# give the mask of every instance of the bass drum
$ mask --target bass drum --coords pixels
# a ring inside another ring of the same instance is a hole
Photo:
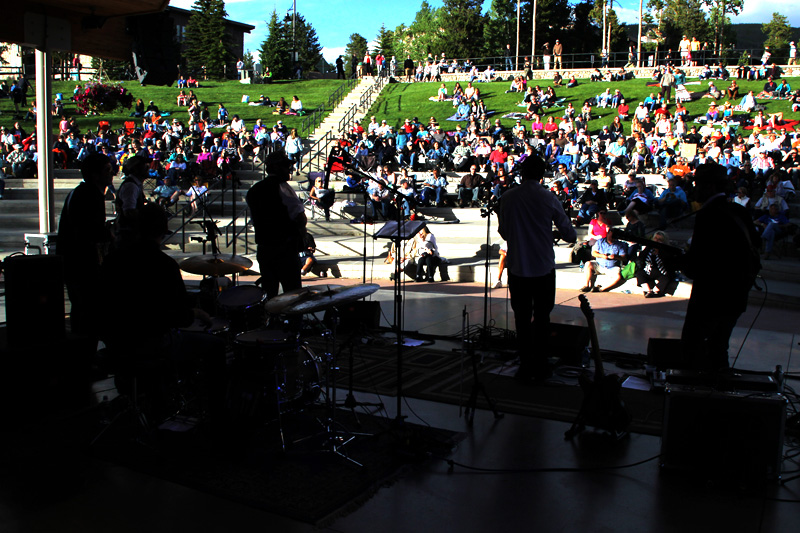
[[[235,357],[231,365],[229,395],[229,410],[235,419],[257,421],[274,419],[278,415],[297,411],[312,404],[320,396],[320,362],[311,349],[303,344],[290,343],[277,332],[269,329],[237,335],[235,342]]]

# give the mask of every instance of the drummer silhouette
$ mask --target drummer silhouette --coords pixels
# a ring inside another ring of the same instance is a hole
[[[270,299],[277,295],[279,283],[284,292],[300,288],[301,280],[299,252],[303,250],[303,237],[305,233],[307,220],[302,203],[288,183],[291,173],[292,163],[283,151],[270,153],[265,162],[267,173],[265,178],[251,187],[246,196],[246,200],[250,210],[257,246],[257,259],[261,276],[260,283]]]

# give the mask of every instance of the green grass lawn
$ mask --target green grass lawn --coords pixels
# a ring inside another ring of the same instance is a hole
[[[200,88],[194,90],[199,99],[208,105],[212,118],[216,120],[216,111],[219,103],[224,103],[231,117],[236,113],[251,127],[257,118],[261,118],[265,124],[272,125],[280,118],[288,128],[299,127],[305,117],[272,115],[273,109],[259,106],[251,106],[241,103],[242,95],[248,95],[251,101],[255,101],[263,94],[273,100],[278,100],[282,95],[289,103],[295,94],[300,98],[306,110],[311,110],[321,105],[326,106],[329,96],[344,82],[336,80],[309,80],[305,81],[281,81],[260,85],[248,85],[233,81],[217,82],[213,81],[203,82]],[[128,89],[135,99],[140,98],[147,104],[152,99],[162,112],[169,112],[171,117],[175,117],[187,124],[189,116],[186,107],[178,107],[175,100],[180,90],[174,87],[142,86],[133,81],[121,83]],[[120,129],[133,110],[120,109],[115,112],[98,116],[85,116],[78,113],[76,107],[69,99],[72,95],[76,82],[64,81],[53,81],[53,95],[60,92],[64,94],[65,110],[68,116],[76,116],[81,130],[96,130],[99,120],[109,120],[113,129]],[[13,103],[8,99],[2,99],[0,103],[0,125],[10,126],[14,124]],[[33,130],[33,122],[29,121],[22,126],[28,131]],[[35,98],[35,91],[29,91],[29,105]],[[58,132],[58,120],[53,120],[54,131]],[[142,119],[134,119],[139,124]]]
[[[327,97],[343,83],[337,80],[309,80],[304,81],[280,81],[263,85],[246,85],[235,81],[215,82],[211,80],[195,91],[201,101],[208,104],[212,117],[216,118],[217,103],[223,102],[231,115],[238,114],[251,127],[257,118],[262,118],[266,124],[273,125],[279,118],[290,128],[299,127],[304,117],[272,115],[272,109],[241,104],[242,95],[249,95],[252,102],[263,94],[274,100],[282,96],[288,101],[296,94],[308,110],[327,103]],[[417,117],[426,124],[430,116],[435,116],[445,130],[454,130],[457,123],[444,120],[455,112],[451,102],[435,102],[427,99],[436,95],[439,83],[394,83],[387,85],[364,120],[365,127],[371,114],[385,120],[396,129],[407,118]],[[582,81],[576,88],[556,88],[557,97],[565,97],[579,112],[585,99],[600,93],[607,87],[620,88],[632,109],[657,87],[647,87],[649,78],[610,83]],[[177,89],[173,87],[141,86],[136,82],[123,82],[135,98],[142,98],[146,104],[152,99],[164,111],[185,122],[189,121],[186,108],[176,106]],[[488,109],[496,112],[495,119],[510,112],[524,112],[524,108],[517,107],[523,96],[519,93],[505,93],[511,83],[507,81],[477,84]],[[77,113],[74,104],[66,100],[65,109],[68,115],[77,117],[81,130],[96,129],[99,120],[108,120],[114,129],[121,128],[125,120],[129,119],[130,109],[100,116],[84,116]],[[615,110],[594,107],[589,129],[593,134],[612,120]],[[787,100],[760,100],[767,108],[767,112],[783,111],[786,119],[800,119],[800,113],[792,113]],[[0,125],[10,126],[14,122],[13,105],[8,98],[0,101]],[[711,100],[704,98],[688,102],[686,106],[691,116],[704,115]],[[752,89],[757,93],[763,88],[764,81],[738,80],[741,95]],[[53,86],[53,93],[62,92],[67,99],[72,93],[76,82],[56,81]],[[564,108],[554,108],[545,113],[543,120],[550,115],[561,117]],[[688,85],[689,92],[695,92],[707,88],[707,81],[699,85]],[[800,78],[786,78],[793,88],[800,88]],[[515,121],[508,119],[500,119],[504,126],[511,128]],[[716,85],[724,91],[729,82],[715,81]],[[33,121],[22,124],[26,130],[33,130]],[[446,83],[448,91],[451,95],[455,83]],[[546,88],[551,83],[547,82],[539,85]],[[55,120],[54,131],[59,126]]]
[[[364,122],[365,128],[370,115],[375,115],[380,120],[385,119],[390,126],[399,127],[406,118],[418,117],[424,125],[432,115],[437,119],[444,130],[454,130],[457,122],[444,121],[455,113],[452,102],[435,102],[427,99],[436,95],[440,83],[436,82],[423,83],[393,83],[388,85],[377,100]],[[631,107],[631,115],[639,102],[650,94],[659,92],[657,87],[648,87],[649,78],[607,83],[579,80],[579,85],[573,88],[555,87],[557,97],[568,99],[579,114],[585,100],[603,92],[607,88],[620,89]],[[474,84],[480,91],[488,110],[496,112],[491,121],[511,112],[525,112],[524,108],[516,106],[524,96],[520,93],[504,93],[511,86],[509,81]],[[606,124],[610,123],[616,114],[614,109],[593,106],[592,114],[595,118],[589,122],[589,132],[596,134]],[[789,100],[757,100],[761,104],[765,104],[768,113],[782,111],[786,119],[800,119],[800,113],[791,113]],[[690,117],[706,114],[710,100],[704,97],[685,103]],[[737,80],[741,96],[751,89],[757,94],[763,89],[764,81]],[[546,121],[546,117],[552,115],[558,118],[562,116],[564,108],[552,108],[543,115],[542,122]],[[700,81],[701,85],[686,85],[690,93],[708,89],[708,81]],[[793,89],[800,89],[800,78],[785,78]],[[714,79],[715,85],[724,91],[731,83]],[[501,119],[501,124],[510,129],[516,121],[509,119]],[[448,94],[452,94],[455,82],[446,83]],[[538,83],[543,88],[550,86],[552,82]],[[627,133],[631,133],[629,120],[626,124]],[[674,110],[674,89],[673,102],[669,109]],[[717,104],[724,103],[724,96]],[[466,87],[466,82],[461,82],[462,87]],[[730,103],[736,106],[738,101]],[[698,80],[690,78],[689,82]]]

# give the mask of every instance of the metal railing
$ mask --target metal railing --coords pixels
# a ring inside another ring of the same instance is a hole
[[[359,81],[357,78],[351,78],[347,80],[328,97],[327,108],[332,109],[336,107],[355,87]]]
[[[638,68],[653,67],[666,64],[669,60],[674,65],[680,65],[682,61],[678,49],[647,50],[642,49],[640,62],[634,54],[632,58],[629,51],[611,51],[605,64],[599,52],[567,53],[561,54],[561,66],[559,70],[605,68],[620,68],[632,64]],[[441,74],[453,73],[464,74],[469,72],[469,65],[475,65],[482,73],[490,64],[500,76],[504,72],[523,71],[526,59],[531,59],[532,70],[543,70],[545,66],[544,57],[540,51],[532,56],[523,52],[518,56],[510,56],[511,68],[507,70],[506,56],[494,56],[467,58],[456,58],[457,65],[453,69],[453,59],[449,58]],[[692,52],[692,61],[698,65],[723,63],[731,67],[738,65],[743,53],[749,57],[747,65],[759,65],[764,48],[733,48],[724,50],[718,54],[711,50]],[[773,51],[770,61],[780,65],[785,65],[788,59],[788,50]],[[548,63],[550,71],[555,69],[555,57],[551,52]]]
[[[325,112],[325,107],[321,105],[309,112],[309,114],[301,121],[300,134],[301,137],[305,137],[322,122]]]
[[[311,146],[308,151],[308,156],[301,165],[301,171],[310,172],[314,170],[318,171],[324,168],[327,161],[327,156],[330,150],[329,151],[330,144],[336,140],[336,137],[329,132],[327,132]]]

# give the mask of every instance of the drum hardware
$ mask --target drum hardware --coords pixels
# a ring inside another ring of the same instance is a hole
[[[322,337],[326,339],[326,352],[324,356],[327,368],[325,380],[325,397],[326,419],[317,421],[322,425],[322,431],[314,435],[297,440],[295,444],[308,440],[322,438],[320,449],[314,451],[334,454],[360,467],[364,465],[342,452],[345,446],[351,442],[358,436],[370,436],[370,434],[337,430],[336,415],[337,406],[336,393],[336,376],[339,370],[336,350],[331,348],[336,346],[336,326],[338,326],[338,312],[335,306],[327,307],[330,314],[332,327],[323,332]]]
[[[362,328],[357,328],[344,343],[340,349],[340,353],[345,347],[349,347],[349,355],[348,392],[344,401],[341,405],[351,410],[358,426],[360,426],[360,422],[357,414],[355,410],[356,407],[376,407],[377,411],[384,410],[384,404],[381,402],[376,403],[362,402],[356,400],[353,394],[354,355],[354,347],[356,339],[360,337],[363,333]]]

